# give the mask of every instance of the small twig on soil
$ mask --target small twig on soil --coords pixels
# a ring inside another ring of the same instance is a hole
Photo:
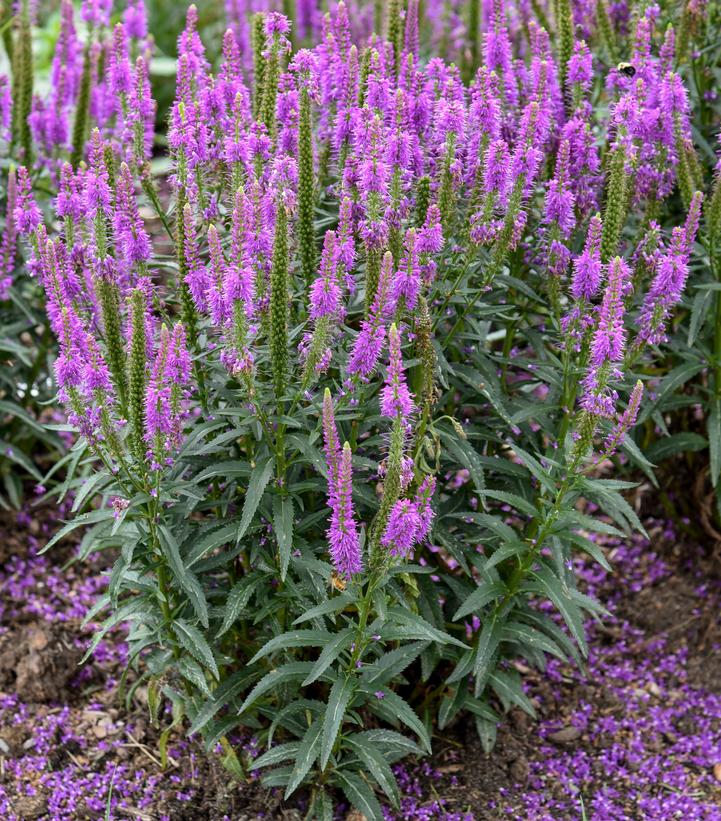
[[[134,747],[139,749],[159,767],[163,769],[161,762],[154,756],[146,745],[142,744],[135,739],[130,732],[125,731],[126,737],[130,738],[130,743],[125,743],[118,745],[122,747]],[[168,760],[172,766],[177,768],[179,766],[179,762],[178,762],[168,755]]]

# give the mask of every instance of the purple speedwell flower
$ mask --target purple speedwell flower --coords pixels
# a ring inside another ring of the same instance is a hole
[[[435,489],[435,479],[429,475],[423,480],[414,498],[398,500],[393,506],[390,512],[387,524],[380,543],[389,548],[391,555],[406,559],[410,557],[414,545],[423,541],[429,532],[433,517],[433,513],[430,502]]]
[[[634,425],[637,419],[643,394],[643,386],[642,381],[638,380],[632,391],[627,407],[620,416],[616,424],[606,439],[604,445],[607,455],[612,455],[623,441],[626,435]]]
[[[571,294],[575,300],[591,300],[596,294],[601,282],[602,268],[600,250],[602,227],[600,215],[596,215],[590,220],[585,246],[582,254],[574,259],[573,268],[573,276],[571,286]]]
[[[415,229],[411,228],[406,232],[405,243],[406,252],[402,260],[393,280],[393,298],[397,304],[402,298],[404,306],[409,310],[414,310],[421,287],[421,275],[419,263],[419,251]]]
[[[17,199],[14,214],[15,224],[19,234],[26,236],[34,232],[43,219],[32,192],[32,186],[27,169],[23,165],[17,171]]]
[[[668,251],[661,256],[657,263],[656,274],[642,305],[639,318],[640,330],[639,339],[652,344],[658,344],[666,339],[666,323],[672,309],[680,300],[689,273],[686,235],[683,228],[675,228],[672,233],[671,246]]]
[[[410,554],[420,528],[420,517],[417,507],[411,499],[403,499],[397,501],[391,509],[386,527],[381,540],[382,545],[390,548],[391,555],[407,558]]]
[[[17,188],[15,170],[11,167],[8,172],[6,217],[5,228],[0,246],[0,301],[6,300],[9,295],[9,290],[12,283],[12,275],[15,265],[17,246],[17,230],[15,214]]]
[[[393,301],[391,297],[393,258],[388,251],[383,258],[378,286],[373,304],[368,319],[363,321],[360,331],[356,339],[349,360],[348,369],[349,375],[357,374],[362,378],[367,378],[375,369],[385,341],[387,316],[393,310]]]
[[[355,519],[352,498],[352,458],[350,446],[346,441],[340,455],[337,474],[329,489],[329,502],[332,512],[328,536],[331,559],[338,574],[347,578],[362,571],[362,561],[358,531]]]
[[[187,396],[187,387],[190,377],[190,356],[187,350],[185,330],[181,324],[177,322],[171,334],[165,324],[161,327],[160,340],[145,397],[145,439],[149,446],[148,453],[152,469],[159,470],[165,465],[172,464],[172,453],[180,444],[185,413],[183,403]]]
[[[341,309],[340,299],[341,295],[341,289],[337,280],[336,267],[335,231],[327,231],[325,235],[319,275],[314,281],[310,290],[310,305],[309,314],[311,319],[316,320],[324,316],[339,316]]]
[[[597,326],[592,337],[590,355],[590,368],[583,382],[584,392],[580,406],[589,413],[609,418],[613,416],[617,394],[609,386],[610,379],[618,379],[621,375],[617,365],[622,360],[625,343],[624,312],[624,297],[630,284],[630,271],[625,261],[621,257],[617,257],[609,263],[608,282],[599,311]]]
[[[389,330],[389,340],[390,360],[386,376],[386,383],[381,392],[380,404],[383,415],[392,418],[400,417],[406,419],[414,412],[415,406],[412,396],[406,384],[402,359],[400,333],[394,323]]]

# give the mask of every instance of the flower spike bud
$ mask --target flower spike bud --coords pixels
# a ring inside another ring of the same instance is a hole
[[[145,422],[144,418],[147,359],[147,338],[146,334],[147,306],[145,293],[142,288],[138,287],[130,294],[131,329],[128,383],[129,401],[129,412],[134,452],[139,465],[144,464],[145,456],[144,438],[145,432]]]
[[[618,141],[612,150],[606,194],[606,206],[603,218],[603,225],[601,243],[601,257],[603,264],[608,263],[617,251],[627,211],[629,181],[626,169],[626,153],[622,143]]]
[[[275,233],[270,281],[270,336],[269,340],[273,378],[276,400],[280,401],[286,386],[288,363],[289,282],[288,269],[288,216],[286,208],[279,196],[276,211]]]

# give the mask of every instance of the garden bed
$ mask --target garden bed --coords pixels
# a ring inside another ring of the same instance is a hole
[[[463,720],[435,739],[434,758],[404,765],[398,770],[403,797],[401,813],[388,811],[388,818],[569,819],[634,819],[721,819],[721,686],[718,618],[721,584],[707,577],[703,551],[679,543],[671,526],[651,519],[647,524],[650,540],[638,536],[627,543],[609,542],[603,546],[616,571],[613,576],[580,562],[579,577],[614,614],[601,625],[590,625],[590,654],[587,675],[552,660],[545,675],[519,666],[540,719],[536,722],[514,709],[500,729],[496,754],[484,755],[472,726]],[[44,556],[36,555],[55,526],[49,509],[2,518],[0,588],[0,812],[5,819],[218,819],[292,819],[303,817],[303,799],[284,804],[280,795],[263,789],[252,775],[247,783],[232,783],[217,757],[205,760],[200,743],[185,738],[180,730],[170,737],[167,768],[160,766],[159,731],[151,725],[142,687],[126,710],[117,687],[125,664],[124,631],[118,630],[102,641],[92,659],[82,668],[76,667],[91,633],[80,621],[104,585],[102,562],[77,563],[62,571],[76,548],[66,543]],[[251,756],[259,752],[251,735],[237,742]]]

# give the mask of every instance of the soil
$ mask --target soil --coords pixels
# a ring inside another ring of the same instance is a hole
[[[649,730],[641,756],[668,756],[679,767],[696,804],[707,808],[702,815],[685,814],[686,819],[721,818],[708,808],[721,807],[721,713],[712,722],[719,766],[714,777],[714,751],[701,765],[683,752],[685,738],[696,742],[700,729],[693,693],[721,693],[721,627],[718,620],[720,596],[702,584],[704,552],[680,544],[655,523],[653,551],[638,547],[629,574],[601,575],[586,571],[594,593],[611,607],[613,618],[591,628],[592,657],[587,675],[553,661],[546,674],[520,667],[539,715],[537,721],[514,709],[499,730],[496,750],[488,757],[481,749],[472,722],[461,720],[436,739],[433,760],[408,767],[401,781],[406,804],[402,818],[418,818],[535,819],[672,818],[643,812],[632,788],[638,763],[629,752],[634,746],[628,720],[644,727],[662,707],[688,699],[688,709],[676,709],[673,726]],[[75,550],[71,540],[58,547],[47,560],[69,586],[58,586],[41,565],[25,586],[7,581],[18,576],[17,562],[29,562],[54,527],[52,509],[41,509],[17,522],[13,514],[0,513],[0,817],[11,819],[103,819],[108,795],[123,793],[125,806],[114,806],[112,817],[159,821],[281,819],[301,821],[303,806],[283,804],[277,794],[262,789],[257,781],[234,783],[216,756],[205,757],[199,745],[177,733],[170,738],[168,767],[159,765],[159,731],[149,723],[144,689],[138,688],[129,704],[122,704],[116,685],[123,668],[122,633],[114,634],[80,673],[77,665],[90,634],[73,611],[76,596],[91,598],[101,567],[94,561],[59,572]],[[627,755],[628,795],[623,817],[588,809],[608,786],[609,753]],[[569,805],[578,760],[591,762],[580,792]],[[55,794],[62,782],[72,794],[62,805]],[[612,562],[619,548],[610,543],[604,547]],[[683,659],[681,666],[663,665],[663,659]],[[42,609],[44,595],[53,601],[50,612]],[[51,615],[56,610],[71,614],[59,621]]]

